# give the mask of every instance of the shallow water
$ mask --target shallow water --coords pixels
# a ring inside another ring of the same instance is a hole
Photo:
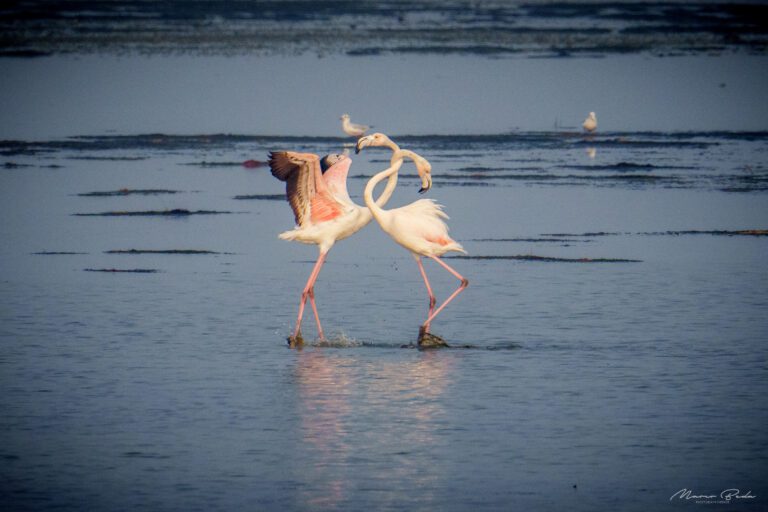
[[[286,346],[301,289],[317,254],[313,247],[283,242],[275,235],[293,225],[289,205],[273,198],[283,190],[265,167],[245,168],[240,163],[281,148],[323,153],[340,151],[346,140],[335,138],[170,135],[92,137],[0,143],[5,168],[0,171],[0,253],[2,500],[11,510],[230,510],[236,507],[265,510],[659,509],[698,505],[669,500],[680,488],[711,495],[732,487],[755,495],[730,506],[756,511],[766,506],[768,322],[766,167],[767,136],[762,133],[603,133],[589,138],[565,132],[530,132],[499,135],[394,137],[433,162],[434,188],[428,195],[446,205],[453,234],[475,259],[446,259],[471,281],[469,288],[434,321],[433,330],[461,349],[425,351],[399,348],[413,342],[427,309],[426,293],[412,258],[373,225],[333,248],[316,288],[320,314],[332,342],[291,351]],[[367,176],[385,166],[386,153],[374,149],[354,157],[350,191],[357,202]],[[429,261],[426,267],[439,298],[451,293],[457,281]],[[408,166],[391,206],[417,199],[418,182]],[[229,212],[180,216],[78,216],[82,214],[174,210]],[[303,328],[309,338],[315,333],[311,312]],[[141,269],[156,273],[110,272]],[[163,254],[151,251],[207,251]]]

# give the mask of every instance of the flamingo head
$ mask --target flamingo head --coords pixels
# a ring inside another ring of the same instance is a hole
[[[424,158],[418,155],[415,155],[414,162],[416,166],[418,174],[421,179],[422,185],[419,191],[420,195],[426,192],[432,187],[431,168],[431,164]]]
[[[391,147],[395,144],[387,136],[381,133],[375,133],[360,138],[356,145],[355,152],[358,153],[364,148],[370,146],[384,146]]]
[[[342,154],[328,154],[320,160],[321,169],[324,174],[329,168],[330,168],[334,165],[348,158],[348,157]]]
[[[350,118],[349,114],[342,114],[340,118],[342,120],[349,120]]]

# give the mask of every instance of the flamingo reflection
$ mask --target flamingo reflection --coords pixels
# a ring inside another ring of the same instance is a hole
[[[304,499],[309,507],[333,507],[349,499],[351,474],[363,470],[370,473],[372,479],[386,482],[385,489],[378,489],[378,498],[396,500],[399,494],[398,481],[417,486],[433,477],[433,469],[424,454],[441,441],[434,434],[445,413],[442,397],[455,361],[451,353],[419,352],[405,352],[406,357],[393,357],[388,360],[376,359],[362,365],[359,357],[350,357],[341,351],[305,350],[297,354],[295,373],[297,382],[299,415],[303,442],[308,444],[311,462],[303,469],[309,485],[302,489]],[[419,454],[409,452],[415,448]],[[388,498],[386,487],[391,490]]]

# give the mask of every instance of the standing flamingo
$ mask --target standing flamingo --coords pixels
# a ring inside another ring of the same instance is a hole
[[[418,342],[421,347],[447,346],[445,341],[429,332],[431,322],[452,300],[468,286],[468,280],[439,258],[444,254],[450,251],[466,253],[462,246],[448,235],[448,228],[443,219],[449,218],[442,210],[442,206],[430,199],[421,199],[402,207],[386,211],[373,201],[372,194],[377,184],[383,180],[397,174],[403,162],[403,157],[411,158],[416,165],[418,173],[422,180],[421,192],[427,191],[431,186],[431,167],[427,160],[411,151],[395,149],[390,167],[373,176],[367,183],[364,193],[364,201],[383,230],[397,242],[411,252],[415,259],[425,283],[429,297],[429,310],[426,321],[420,327]],[[422,263],[422,257],[430,257],[460,281],[459,287],[435,310],[436,300]],[[356,153],[369,146],[384,146],[392,148],[398,146],[383,134],[377,133],[357,140]]]
[[[324,336],[314,297],[314,286],[328,252],[336,241],[349,237],[367,225],[373,219],[369,208],[360,206],[352,202],[347,191],[346,180],[352,160],[344,155],[328,155],[321,160],[317,155],[309,153],[287,152],[271,152],[269,158],[269,164],[273,176],[286,183],[286,195],[294,213],[297,226],[292,230],[281,233],[278,238],[318,245],[319,256],[303,290],[294,333],[288,339],[289,345],[293,347],[302,345],[304,341],[300,330],[305,304],[309,297],[317,325],[319,339],[323,340]],[[380,208],[389,200],[397,184],[397,176],[393,175],[378,200],[373,204]]]

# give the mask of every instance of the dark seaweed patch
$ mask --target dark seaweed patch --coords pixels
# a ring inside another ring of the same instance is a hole
[[[456,259],[483,260],[514,260],[525,261],[548,262],[588,263],[629,263],[642,262],[642,260],[630,259],[608,258],[569,258],[551,257],[531,255],[481,255],[477,256],[467,255],[449,256],[448,258]]]
[[[21,49],[19,50],[8,50],[2,49],[0,52],[0,57],[19,58],[34,58],[41,57],[50,56],[54,53],[48,51],[26,50]]]
[[[523,53],[512,46],[486,45],[466,45],[462,46],[448,45],[419,45],[417,46],[371,47],[349,50],[345,53],[350,56],[374,56],[386,54],[426,54],[449,55],[455,54],[460,55],[466,54],[486,56],[509,55]]]
[[[695,140],[696,135],[692,135],[691,138],[675,136],[678,134],[628,134],[613,137],[597,138],[582,138],[573,142],[573,144],[580,146],[604,148],[602,147],[616,147],[637,149],[668,148],[682,148],[705,149],[721,144],[720,142],[714,141]],[[584,137],[579,134],[572,134],[572,136]],[[663,140],[657,137],[664,136]]]
[[[596,176],[596,177],[568,175],[562,178],[567,179],[572,179],[597,182],[626,182],[649,183],[659,183],[684,184],[685,180],[676,177],[668,176],[647,175],[635,174],[622,174],[620,175]]]
[[[601,171],[617,171],[621,172],[632,171],[650,171],[661,168],[651,164],[639,164],[628,162],[618,162],[620,163],[605,165],[561,165],[557,167],[561,168],[578,170]],[[662,167],[667,169],[672,168],[680,168],[678,167]],[[690,169],[690,167],[682,167],[686,169]]]
[[[494,174],[490,175],[476,174],[472,174],[464,176],[459,176],[450,174],[446,177],[453,178],[459,178],[463,180],[518,181],[544,182],[585,183],[591,183],[599,185],[614,185],[618,183],[647,184],[660,184],[683,185],[689,182],[679,177],[641,174],[627,174],[592,176],[588,175],[584,175],[530,174],[525,174]]]
[[[588,242],[590,240],[582,240],[563,238],[477,238],[470,241],[485,242],[529,242],[536,243],[540,242],[559,243]]]
[[[223,211],[201,210],[192,211],[185,209],[174,209],[170,210],[127,211],[116,211],[92,213],[75,213],[74,216],[156,216],[181,217],[195,215],[206,215],[229,214],[236,213],[229,211]]]
[[[638,232],[634,233],[628,232],[590,232],[578,234],[570,233],[559,233],[543,234],[540,236],[549,237],[598,237],[628,235],[657,236],[672,236],[695,235],[730,236],[750,236],[757,237],[768,236],[768,229],[748,229],[746,230],[673,230],[649,232]]]
[[[417,174],[405,173],[398,173],[399,179],[421,179]],[[363,179],[368,180],[372,177],[370,175],[360,174],[353,175],[349,176],[348,175],[348,179]]]
[[[252,195],[242,195],[234,196],[233,199],[238,200],[268,200],[281,201],[286,200],[285,194],[254,194]]]
[[[14,169],[30,167],[32,166],[28,164],[21,164],[13,162],[6,162],[2,165],[4,169]]]
[[[181,164],[179,165],[193,166],[210,168],[213,167],[244,167],[244,162],[220,161],[202,161],[200,162],[193,162]]]
[[[644,232],[638,233],[639,235],[658,236],[671,236],[694,235],[728,236],[746,236],[759,237],[768,236],[768,229],[753,229],[751,230],[692,230],[674,231],[652,232]]]
[[[755,192],[768,191],[768,185],[763,185],[759,186],[743,186],[739,187],[737,186],[721,188],[722,189],[718,189],[723,192],[736,193],[744,193]]]
[[[38,252],[30,253],[33,255],[86,255],[90,253],[87,253],[79,252],[57,251],[42,251]]]
[[[231,253],[222,253],[214,251],[206,250],[179,249],[163,250],[153,250],[149,249],[145,250],[141,249],[129,249],[127,250],[113,250],[103,251],[107,254],[127,254],[131,255],[148,254],[158,254],[181,255],[208,255],[229,254]]]
[[[747,174],[732,176],[723,176],[721,181],[729,186],[719,189],[726,192],[751,192],[768,190],[768,173],[761,169],[756,171],[751,168],[746,168]]]
[[[491,183],[476,181],[457,181],[433,181],[433,187],[449,186],[472,187],[492,187],[496,184]]]
[[[99,156],[83,155],[81,156],[71,156],[66,158],[73,160],[79,160],[102,161],[137,161],[146,160],[148,157],[130,156]]]
[[[472,173],[481,173],[490,172],[505,171],[509,171],[509,168],[494,167],[478,166],[466,166],[468,167],[463,167],[456,169],[458,171]]]
[[[86,197],[108,197],[117,196],[140,195],[151,195],[174,194],[180,193],[179,191],[162,189],[130,189],[125,188],[113,191],[97,191],[77,194],[77,196]]]
[[[624,235],[629,233],[615,232],[588,232],[579,234],[565,233],[549,233],[541,234],[541,236],[548,237],[594,237],[613,236]]]
[[[121,456],[126,458],[149,459],[155,459],[159,460],[170,459],[170,456],[155,453],[135,451],[129,451],[121,454]]]
[[[159,271],[155,269],[143,269],[139,268],[133,269],[127,269],[105,268],[100,269],[92,268],[87,268],[83,271],[90,272],[115,273],[158,273]]]

